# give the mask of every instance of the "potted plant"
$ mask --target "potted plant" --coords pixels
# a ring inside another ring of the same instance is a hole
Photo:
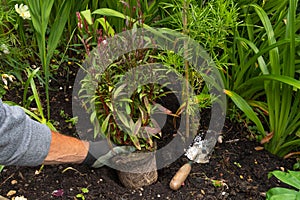
[[[156,148],[156,144],[155,139],[161,138],[161,130],[164,123],[161,122],[161,115],[172,115],[176,117],[171,111],[155,102],[169,93],[165,88],[169,85],[167,81],[168,72],[164,69],[154,68],[150,66],[154,59],[151,55],[154,50],[138,50],[124,55],[115,61],[102,71],[93,67],[86,69],[91,72],[81,81],[82,85],[80,92],[81,96],[85,97],[85,103],[95,105],[88,108],[90,115],[90,119],[94,127],[94,138],[104,137],[108,139],[116,145],[128,145],[136,147],[136,153],[128,155],[130,157],[117,156],[112,159],[112,165],[118,165],[120,181],[127,187],[134,188],[140,187],[154,183],[157,179],[156,160],[153,152]],[[91,58],[86,61],[85,65],[90,67],[99,58]],[[154,83],[153,79],[157,82],[162,84]]]

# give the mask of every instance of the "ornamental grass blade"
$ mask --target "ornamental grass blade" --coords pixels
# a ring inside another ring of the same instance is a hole
[[[253,78],[248,80],[243,84],[239,87],[239,89],[244,88],[242,87],[251,85],[255,84],[258,84],[258,82],[264,82],[262,81],[272,80],[279,81],[279,82],[287,84],[294,87],[298,89],[300,89],[300,81],[288,76],[281,75],[277,75],[273,74],[271,75],[263,75],[256,77]]]
[[[235,92],[224,89],[224,93],[227,95],[228,95],[238,108],[242,110],[249,119],[255,123],[259,131],[264,135],[265,133],[265,131],[261,122],[254,111],[253,110],[247,102],[242,97],[235,93]]]
[[[55,18],[55,20],[51,28],[50,34],[47,43],[47,65],[49,64],[54,52],[57,47],[58,44],[61,39],[62,34],[65,28],[66,23],[70,16],[71,7],[71,3],[69,1],[65,0],[60,6],[60,8]]]

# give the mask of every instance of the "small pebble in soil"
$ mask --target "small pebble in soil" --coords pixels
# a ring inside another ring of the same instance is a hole
[[[160,198],[161,197],[160,194],[157,194],[157,197]]]
[[[5,195],[9,197],[15,195],[17,192],[15,190],[11,190]]]

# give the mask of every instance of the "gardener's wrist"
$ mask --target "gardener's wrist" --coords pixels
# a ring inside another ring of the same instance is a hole
[[[89,142],[89,149],[86,157],[82,163],[82,164],[90,166],[92,166],[98,158],[108,153],[111,149],[111,147],[106,140],[100,140],[102,141],[93,142]]]

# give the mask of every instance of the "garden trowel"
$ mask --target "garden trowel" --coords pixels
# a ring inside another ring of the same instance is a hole
[[[190,145],[185,152],[185,155],[190,161],[182,166],[177,172],[170,182],[170,188],[174,190],[178,190],[181,186],[189,174],[191,170],[191,167],[192,163],[208,163],[212,152],[214,147],[215,147],[217,140],[221,139],[219,134],[214,131],[210,130],[206,131],[202,131],[197,135],[196,135],[194,139]]]

